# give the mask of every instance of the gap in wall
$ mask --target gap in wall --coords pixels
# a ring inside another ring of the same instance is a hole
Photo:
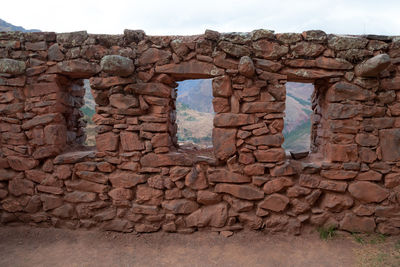
[[[197,79],[195,80],[186,80],[178,82],[177,92],[176,109],[177,119],[176,121],[178,128],[177,134],[178,138],[178,143],[181,145],[189,143],[193,143],[202,148],[207,148],[212,147],[212,135],[214,112],[212,102],[213,97],[212,94],[212,79]]]
[[[286,108],[285,113],[283,135],[284,133],[285,140],[282,146],[285,150],[297,152],[310,151],[311,133],[311,114],[313,113],[312,108],[312,95],[314,91],[314,85],[310,83],[286,82]]]
[[[96,126],[92,119],[92,118],[95,113],[95,102],[90,88],[90,84],[88,79],[84,79],[83,82],[83,86],[85,89],[84,101],[84,105],[80,108],[83,114],[82,120],[86,121],[86,126],[82,129],[84,130],[86,135],[84,143],[84,145],[89,146],[95,146],[96,144],[95,138],[96,134],[95,127]]]

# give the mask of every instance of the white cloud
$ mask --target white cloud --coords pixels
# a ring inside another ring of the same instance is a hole
[[[276,0],[272,1],[252,0],[243,1],[233,0],[198,0],[194,1],[162,0],[142,0],[138,1],[118,0],[107,1],[99,0],[95,1],[73,0],[65,1],[49,0],[37,1],[7,1],[1,4],[0,17],[10,23],[28,28],[36,28],[46,31],[66,32],[70,31],[85,30],[91,33],[104,33],[121,34],[125,28],[134,29],[143,29],[148,34],[195,34],[202,33],[208,28],[223,32],[232,31],[249,31],[260,28],[272,29],[278,32],[299,32],[310,29],[320,29],[330,33],[364,34],[364,33],[400,35],[400,21],[398,17],[400,10],[400,2],[393,0],[384,0],[378,1],[366,0],[362,1],[356,0],[318,0]]]

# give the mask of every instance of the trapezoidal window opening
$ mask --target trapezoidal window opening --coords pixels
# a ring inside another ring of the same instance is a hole
[[[84,94],[82,106],[80,108],[81,113],[80,126],[81,126],[80,130],[83,131],[81,137],[80,143],[86,146],[90,146],[92,147],[96,145],[96,138],[95,140],[96,132],[96,125],[92,119],[95,112],[95,102],[91,91],[90,84],[88,79],[82,79],[82,85],[84,89]]]
[[[197,79],[193,80],[186,80],[178,82],[176,105],[176,120],[178,144],[180,147],[193,145],[203,149],[212,147],[212,135],[214,112],[212,102],[213,98],[212,93],[212,79]]]
[[[286,82],[286,108],[285,113],[283,134],[284,136],[284,142],[282,146],[285,150],[294,153],[299,153],[305,156],[310,152],[312,133],[311,116],[313,112],[312,105],[312,97],[314,90],[314,85],[310,83]]]

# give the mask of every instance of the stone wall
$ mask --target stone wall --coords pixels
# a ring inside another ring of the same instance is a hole
[[[208,30],[201,36],[147,36],[141,31],[126,30],[123,35],[95,35],[84,32],[64,33],[0,33],[0,223],[5,224],[22,224],[74,228],[96,228],[127,232],[145,232],[162,231],[189,233],[203,227],[215,231],[249,228],[273,232],[285,230],[299,235],[303,226],[336,226],[343,230],[397,234],[400,230],[400,62],[400,39],[386,36],[344,36],[328,35],[321,31],[276,34],[267,30],[256,30],[250,33],[220,33]],[[215,112],[213,135],[213,157],[198,151],[180,149],[177,144],[175,115],[176,81],[198,78],[213,78],[213,104]],[[285,101],[285,85],[287,81],[314,83],[311,155],[299,160],[289,158],[281,147]],[[93,121],[97,124],[96,149],[83,146],[84,136],[81,108],[83,101],[82,79],[89,79],[97,106]]]

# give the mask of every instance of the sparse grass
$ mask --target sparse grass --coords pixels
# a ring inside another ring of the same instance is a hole
[[[365,242],[363,238],[356,233],[352,233],[352,235],[356,242],[361,244],[365,244]]]
[[[333,238],[336,234],[336,230],[337,230],[336,226],[330,226],[326,228],[324,227],[320,227],[319,226],[318,231],[320,235],[320,238],[323,240],[329,240]]]

